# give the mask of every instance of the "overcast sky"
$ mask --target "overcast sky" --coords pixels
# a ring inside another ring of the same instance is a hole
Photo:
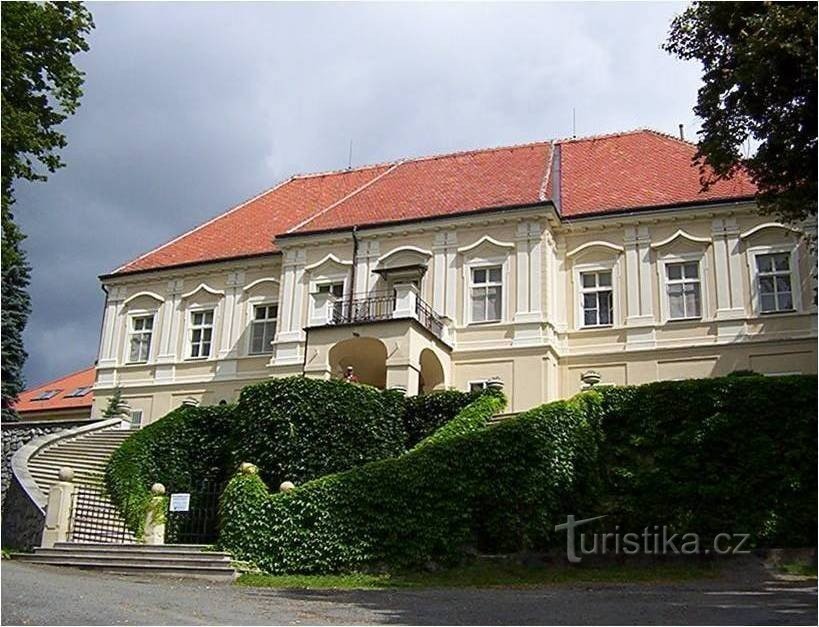
[[[684,4],[392,4],[166,3],[90,3],[97,27],[90,37],[90,52],[77,56],[77,64],[87,73],[84,98],[77,114],[63,125],[69,145],[62,153],[67,166],[44,183],[18,185],[17,213],[31,261],[33,310],[26,333],[28,385],[34,385],[94,363],[104,298],[97,277],[295,173],[347,167],[349,140],[353,139],[353,165],[434,153],[571,136],[573,107],[578,135],[650,127],[673,134],[682,122],[692,137],[697,124],[692,112],[699,81],[699,66],[674,59],[660,49],[671,19]]]

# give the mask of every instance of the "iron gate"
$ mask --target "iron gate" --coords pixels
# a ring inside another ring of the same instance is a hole
[[[73,542],[93,543],[97,542],[106,543],[127,543],[134,542],[134,538],[117,509],[103,487],[84,485],[77,485],[72,498],[68,539]]]
[[[219,499],[226,483],[222,481],[204,480],[190,492],[189,511],[168,511],[166,519],[166,544],[212,544],[218,539],[218,511]],[[179,492],[188,492],[188,490],[169,490],[170,493]]]

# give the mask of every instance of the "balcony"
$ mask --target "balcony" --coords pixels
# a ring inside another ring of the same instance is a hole
[[[310,321],[310,326],[325,326],[355,324],[364,324],[387,320],[413,318],[437,338],[447,343],[447,328],[443,319],[419,296],[415,287],[411,285],[397,285],[394,290],[361,294],[354,294],[352,299],[335,297],[327,293],[313,294],[313,310]]]

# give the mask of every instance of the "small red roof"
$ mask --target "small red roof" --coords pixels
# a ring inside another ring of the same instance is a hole
[[[95,384],[95,366],[87,368],[22,392],[13,407],[19,413],[54,411],[92,407],[94,397],[91,387]],[[43,400],[34,400],[41,396]]]
[[[648,208],[751,198],[757,189],[743,172],[731,180],[718,182],[705,192],[701,191],[698,168],[692,161],[697,146],[651,130],[638,130],[610,135],[486,149],[409,160],[321,174],[296,176],[113,271],[118,274],[218,260],[268,254],[278,251],[274,241],[277,236],[431,218],[490,209],[552,201],[564,218]]]

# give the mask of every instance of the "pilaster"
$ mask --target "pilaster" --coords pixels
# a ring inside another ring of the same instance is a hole
[[[433,278],[434,282],[433,299],[433,308],[436,313],[454,320],[456,315],[457,281],[457,236],[455,231],[443,231],[436,234],[433,249]]]
[[[648,348],[655,346],[655,319],[653,308],[652,273],[650,235],[648,226],[625,226],[624,240],[626,271],[626,350],[634,350]]]
[[[716,318],[722,320],[740,319],[745,317],[745,310],[742,295],[741,255],[740,246],[739,230],[735,218],[716,218],[712,223],[713,250],[715,263],[714,270],[717,301]]]
[[[274,353],[270,365],[297,364],[302,362],[302,345],[304,341],[303,320],[303,306],[306,290],[305,279],[306,251],[302,247],[284,251],[284,258],[282,268],[282,293],[280,301],[280,326],[274,342]]]
[[[539,222],[520,222],[517,227],[516,238],[516,308],[514,319],[515,325],[513,345],[517,346],[538,344],[542,343],[542,327],[543,315],[541,310],[542,258],[542,228]]]
[[[165,299],[161,308],[162,323],[160,329],[159,353],[157,357],[154,377],[157,382],[173,381],[175,374],[175,368],[177,344],[177,340],[182,328],[180,308],[181,295],[183,291],[184,283],[182,279],[169,280],[166,286]]]

